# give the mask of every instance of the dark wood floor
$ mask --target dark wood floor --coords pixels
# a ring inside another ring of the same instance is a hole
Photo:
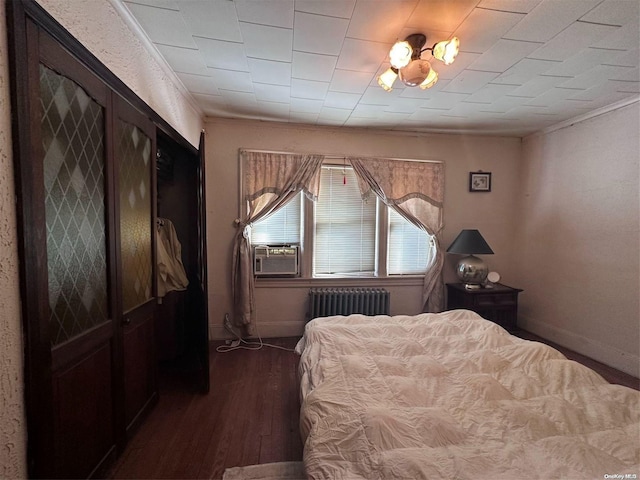
[[[225,469],[231,467],[274,462],[302,460],[302,448],[298,427],[299,399],[297,375],[298,355],[290,351],[265,347],[256,351],[239,350],[221,354],[212,349],[210,360],[211,378],[211,392],[207,395],[196,393],[180,378],[179,372],[165,372],[161,377],[159,402],[129,444],[109,475],[112,478],[162,479],[221,478]],[[269,343],[293,349],[297,338],[269,339]]]
[[[301,461],[302,447],[299,434],[299,400],[296,373],[298,357],[295,353],[266,347],[258,351],[238,351],[227,353],[211,352],[211,394],[203,395],[193,392],[177,372],[166,372],[162,377],[159,403],[131,441],[123,454],[111,471],[109,477],[114,479],[135,478],[141,479],[152,478],[221,478],[226,467],[285,461]],[[569,358],[584,364],[600,373],[608,381],[640,390],[639,380],[559,346],[551,344]],[[269,339],[270,343],[292,348],[296,345],[297,338]],[[544,341],[539,337],[520,330],[516,335],[529,340]]]

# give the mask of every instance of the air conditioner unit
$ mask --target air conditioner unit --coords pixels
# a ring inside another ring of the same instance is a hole
[[[299,272],[299,257],[298,253],[299,245],[292,245],[288,246],[254,246],[254,275],[259,276],[283,275],[296,276]]]

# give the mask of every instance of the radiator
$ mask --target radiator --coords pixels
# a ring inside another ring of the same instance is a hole
[[[389,315],[390,307],[390,294],[386,289],[378,288],[316,288],[310,289],[309,296],[309,319],[337,315],[349,315],[355,313],[367,315]]]

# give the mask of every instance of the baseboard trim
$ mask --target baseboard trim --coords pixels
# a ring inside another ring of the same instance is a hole
[[[527,317],[519,314],[518,323],[518,327],[535,334],[545,339],[567,348],[620,371],[630,375],[636,378],[640,378],[640,356],[623,351],[613,346],[604,344],[566,330]]]
[[[305,323],[303,322],[263,322],[265,323],[259,322],[255,327],[255,336],[251,338],[257,338],[258,334],[263,339],[271,338],[294,337],[301,337],[304,331]],[[232,337],[225,329],[223,325],[210,325],[209,328],[210,340],[222,340],[231,339]]]

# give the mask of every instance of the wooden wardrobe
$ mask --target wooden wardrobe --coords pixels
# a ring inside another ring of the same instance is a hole
[[[176,350],[167,361],[181,361],[194,390],[209,391],[203,139],[196,150],[104,66],[34,1],[17,0],[7,2],[10,54],[13,137],[17,199],[22,307],[25,353],[25,388],[28,435],[28,466],[30,478],[83,478],[102,475],[158,400],[158,366],[170,343]],[[183,248],[183,262],[190,284],[185,290],[159,300],[157,294],[156,233],[158,213],[174,223]],[[159,169],[162,152],[171,153],[172,176]]]

